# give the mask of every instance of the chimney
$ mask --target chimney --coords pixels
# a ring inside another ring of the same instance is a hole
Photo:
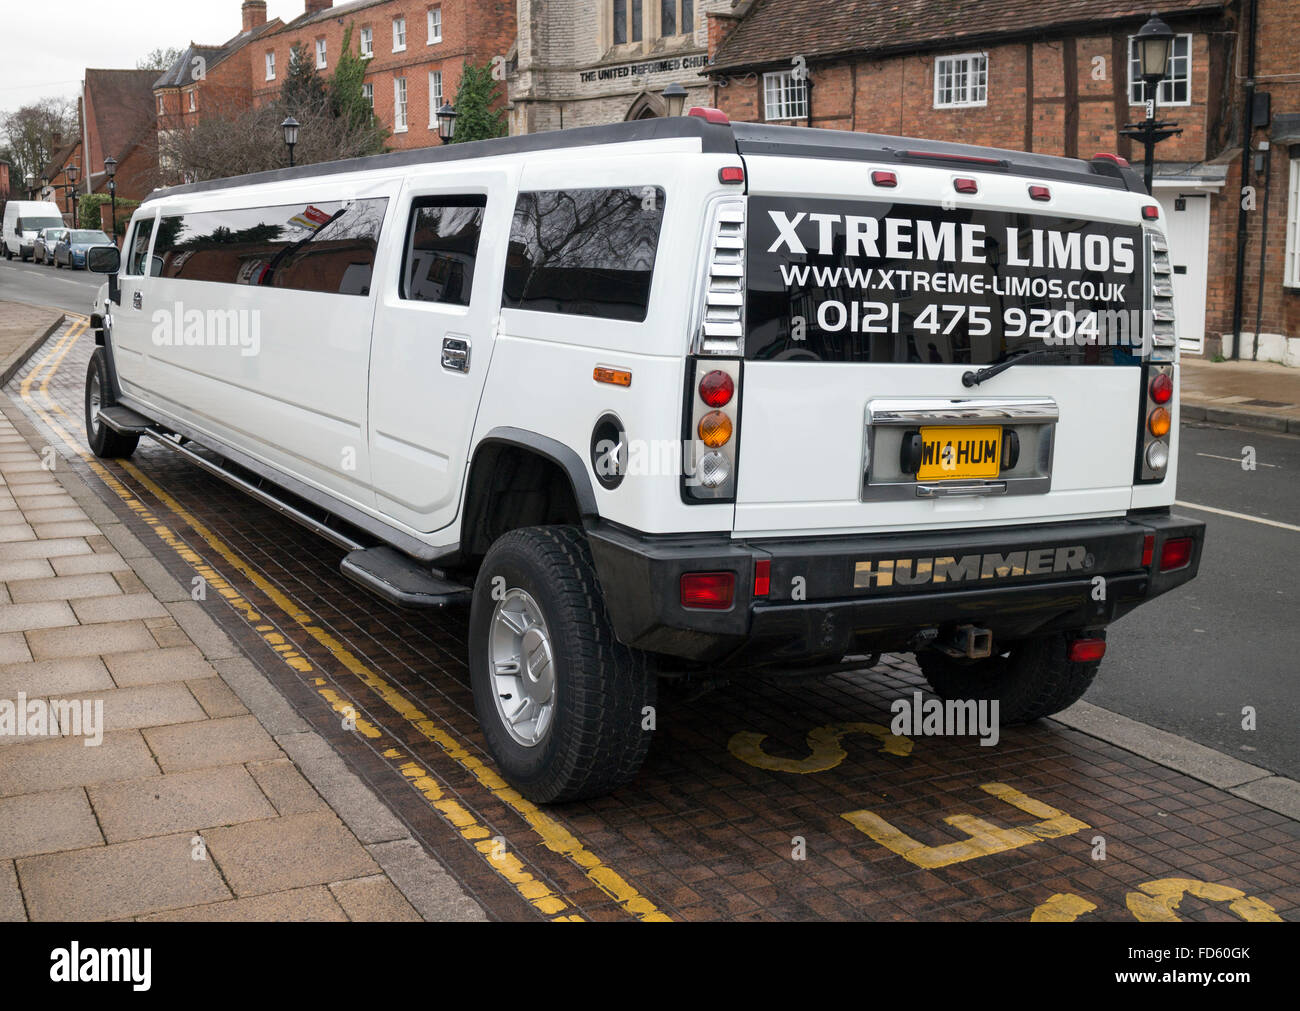
[[[246,0],[242,5],[242,32],[248,32],[254,28],[265,24],[267,20],[267,6],[265,0]]]
[[[305,12],[308,16],[331,8],[334,0],[306,0],[305,5]]]

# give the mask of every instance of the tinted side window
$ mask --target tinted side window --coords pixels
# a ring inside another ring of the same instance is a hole
[[[661,187],[531,192],[519,194],[512,224],[503,295],[504,307],[641,322],[646,316],[666,195]]]
[[[163,277],[351,295],[368,295],[378,241],[388,199],[370,199],[286,205],[170,215],[161,219],[155,250],[155,273]]]
[[[413,206],[404,250],[401,295],[403,299],[469,306],[472,284],[486,200],[483,195],[468,196],[441,196],[417,199]]]
[[[143,276],[154,219],[151,217],[138,221],[135,225],[127,246],[127,252],[125,273],[131,276]]]

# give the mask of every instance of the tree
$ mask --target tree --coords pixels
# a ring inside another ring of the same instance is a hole
[[[307,51],[301,42],[291,49],[288,71],[279,101],[286,114],[300,119],[302,115],[326,111],[328,104],[326,84],[317,73],[314,59]]]
[[[464,66],[454,105],[457,115],[453,142],[457,143],[501,137],[506,135],[505,113],[499,108],[493,109],[499,98],[497,81],[493,76],[490,63],[479,67],[467,62]]]
[[[157,47],[136,63],[136,70],[155,70],[161,73],[167,70],[180,59],[183,54],[183,50],[173,47],[162,48]]]
[[[389,134],[374,114],[372,106],[364,92],[364,79],[368,63],[351,49],[352,26],[348,26],[343,36],[341,50],[329,88],[330,105],[333,115],[343,120],[351,130],[371,130],[375,137],[375,151],[381,150]]]
[[[24,191],[28,174],[38,177],[56,152],[56,139],[60,142],[72,139],[76,132],[76,117],[72,103],[64,99],[49,98],[21,108],[0,118],[0,140],[9,152],[8,160],[11,166],[11,186],[14,192]]]

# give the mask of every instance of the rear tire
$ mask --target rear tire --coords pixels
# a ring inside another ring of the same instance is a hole
[[[91,357],[88,368],[84,403],[85,409],[85,422],[89,447],[98,458],[122,458],[131,456],[138,446],[139,436],[118,433],[96,419],[100,407],[112,406],[115,402],[108,382],[104,347],[97,347]]]
[[[561,802],[605,794],[634,779],[647,753],[653,731],[643,730],[644,708],[655,706],[657,682],[644,653],[628,648],[615,639],[585,536],[575,526],[528,527],[505,534],[490,547],[477,578],[472,599],[469,646],[471,686],[480,723],[490,751],[507,781],[529,799],[537,803]]]
[[[1080,699],[1088,690],[1100,667],[1100,661],[1081,663],[1070,661],[1067,656],[1071,636],[1060,633],[1011,643],[1005,654],[974,661],[958,659],[933,649],[920,652],[916,660],[934,692],[946,700],[999,700],[999,721],[1004,724],[1027,723],[1062,711]],[[1103,631],[1088,633],[1092,638],[1105,638]]]

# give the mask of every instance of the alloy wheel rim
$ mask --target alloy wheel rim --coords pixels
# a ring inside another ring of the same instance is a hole
[[[97,428],[99,424],[98,419],[102,399],[99,380],[97,375],[92,375],[90,382],[89,399],[89,412],[90,416],[88,420],[92,428]]]
[[[525,590],[513,588],[506,591],[494,608],[489,631],[489,676],[492,681],[493,696],[501,723],[516,743],[529,748],[535,747],[544,741],[553,723],[556,693],[554,656],[548,627],[539,605]]]

